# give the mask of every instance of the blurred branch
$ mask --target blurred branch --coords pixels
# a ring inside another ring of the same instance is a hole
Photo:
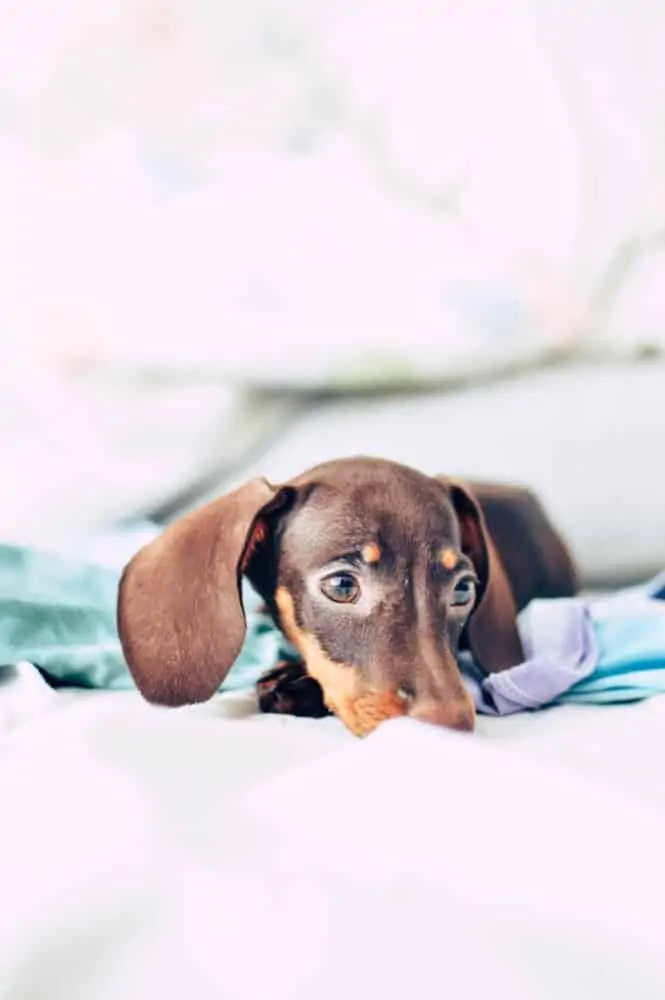
[[[592,366],[639,365],[664,361],[665,353],[658,344],[630,352],[614,348],[576,345],[575,346],[550,348],[525,356],[504,361],[490,360],[487,364],[480,360],[471,368],[427,379],[417,377],[355,385],[324,386],[304,390],[298,387],[286,387],[267,391],[277,393],[286,392],[306,398],[314,403],[350,398],[366,398],[444,394],[454,394],[490,386],[544,372],[573,370]]]
[[[163,524],[213,497],[245,469],[249,462],[258,460],[289,427],[318,406],[341,401],[383,399],[460,393],[532,376],[538,373],[572,370],[589,367],[658,363],[664,366],[662,350],[643,350],[638,352],[576,345],[566,348],[551,349],[502,363],[494,361],[480,362],[471,369],[424,381],[416,379],[351,385],[321,386],[284,385],[259,387],[236,383],[246,396],[242,419],[236,421],[232,440],[224,440],[219,462],[210,461],[199,477],[165,498],[158,506],[134,511],[132,517],[143,517]],[[232,385],[222,370],[193,367],[189,368],[131,367],[90,362],[77,374],[89,382],[100,381],[108,391],[114,382],[122,387],[141,385],[147,389],[197,385],[227,389]]]
[[[334,399],[455,393],[548,371],[560,371],[593,365],[638,365],[663,362],[665,351],[660,345],[648,345],[633,349],[578,342],[567,346],[542,349],[503,361],[494,358],[477,359],[467,367],[458,371],[429,378],[418,376],[393,377],[371,381],[313,385],[299,383],[261,384],[230,378],[226,372],[211,365],[203,367],[182,365],[177,368],[150,366],[116,366],[111,363],[86,363],[85,376],[147,384],[192,384],[229,386],[250,391],[254,406],[259,407],[268,402],[287,399],[305,405]]]
[[[309,407],[305,400],[269,397],[264,394],[251,392],[247,395],[244,419],[238,422],[233,441],[225,440],[224,446],[220,451],[224,457],[218,464],[212,464],[197,479],[190,481],[180,490],[175,490],[158,505],[133,513],[131,518],[143,518],[160,524],[164,524],[213,497],[220,483],[228,484],[250,462],[259,458]]]
[[[614,253],[604,273],[599,278],[590,306],[590,313],[594,318],[606,315],[616,297],[624,286],[630,274],[647,254],[654,250],[665,246],[665,227],[651,233],[636,236],[624,241]],[[597,328],[599,324],[595,322],[593,327]]]
[[[349,399],[362,400],[383,399],[463,392],[531,376],[540,372],[575,370],[588,366],[624,364],[634,366],[649,363],[663,364],[663,351],[627,353],[609,349],[592,349],[576,347],[541,352],[539,356],[487,367],[480,365],[472,372],[463,372],[424,383],[416,381],[386,384],[370,384],[348,388],[337,387],[303,388],[298,386],[254,389],[247,394],[249,427],[229,453],[228,446],[224,450],[224,461],[210,467],[196,480],[168,497],[156,508],[134,512],[134,516],[146,518],[164,524],[213,498],[229,486],[248,464],[259,459],[288,428],[318,406]],[[130,373],[135,379],[194,380],[209,381],[215,377],[209,370],[179,371],[147,369]],[[116,371],[116,376],[126,379],[129,373]],[[219,373],[218,382],[228,384]]]

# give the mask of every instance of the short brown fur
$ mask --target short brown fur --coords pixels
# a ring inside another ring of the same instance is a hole
[[[173,706],[209,699],[218,689],[241,650],[246,627],[240,588],[241,575],[246,575],[303,660],[272,671],[258,689],[261,709],[319,716],[331,709],[356,735],[366,735],[382,721],[402,714],[457,729],[473,729],[475,713],[456,664],[457,648],[469,647],[478,665],[488,673],[506,669],[524,658],[515,621],[518,610],[535,597],[570,596],[577,591],[577,575],[570,554],[538,501],[527,489],[498,484],[463,484],[379,459],[355,458],[325,463],[278,487],[258,478],[175,522],[135,556],[123,573],[118,595],[118,628],[124,655],[141,694],[150,701]],[[356,581],[358,593],[336,602],[324,580],[339,573]],[[471,574],[476,581],[475,599],[467,606],[451,597],[455,586]]]
[[[377,691],[369,688],[352,665],[335,663],[327,657],[315,637],[300,630],[296,622],[292,595],[283,587],[279,587],[276,593],[276,603],[279,610],[279,620],[285,635],[301,654],[308,674],[320,684],[327,708],[340,718],[351,732],[358,736],[366,736],[382,722],[388,719],[404,715],[406,711],[404,699],[394,690]]]

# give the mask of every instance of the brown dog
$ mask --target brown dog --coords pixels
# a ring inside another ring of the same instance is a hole
[[[575,568],[563,542],[535,497],[522,488],[484,484],[467,486],[379,459],[355,458],[326,463],[277,488],[258,478],[181,519],[136,555],[123,573],[118,598],[118,626],[125,657],[140,692],[150,701],[170,706],[207,700],[217,691],[243,646],[246,625],[239,584],[243,572],[266,603],[278,626],[302,656],[302,665],[280,666],[258,684],[262,709],[317,716],[333,710],[355,734],[365,735],[384,719],[403,714],[458,729],[474,728],[474,706],[464,687],[456,662],[457,649],[469,647],[478,665],[488,673],[503,670],[524,659],[516,626],[516,613],[535,597],[571,596],[578,589]]]

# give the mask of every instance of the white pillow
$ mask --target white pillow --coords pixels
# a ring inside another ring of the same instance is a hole
[[[410,464],[426,472],[512,481],[534,488],[569,541],[589,583],[612,582],[659,572],[665,565],[665,465],[663,459],[665,436],[665,365],[655,364],[634,367],[590,368],[554,374],[543,374],[455,395],[331,404],[314,411],[288,430],[268,452],[241,471],[240,479],[261,473],[277,483],[325,459],[356,454],[373,454]]]

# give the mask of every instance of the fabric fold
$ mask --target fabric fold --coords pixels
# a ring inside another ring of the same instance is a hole
[[[518,617],[518,626],[526,660],[507,671],[487,676],[464,653],[460,658],[460,669],[479,713],[500,716],[562,703],[603,704],[639,701],[665,691],[665,571],[646,583],[597,597],[533,601]],[[105,558],[99,558],[100,546],[89,560],[20,546],[0,545],[0,668],[26,662],[35,665],[52,686],[128,690],[134,686],[122,654],[116,628],[116,596],[120,572],[132,544],[139,544],[135,525],[104,541]],[[246,585],[244,592],[247,626],[246,641],[221,690],[252,690],[260,675],[281,660],[298,656],[259,604],[256,594]],[[150,537],[159,530],[153,525],[141,525],[140,535]]]

